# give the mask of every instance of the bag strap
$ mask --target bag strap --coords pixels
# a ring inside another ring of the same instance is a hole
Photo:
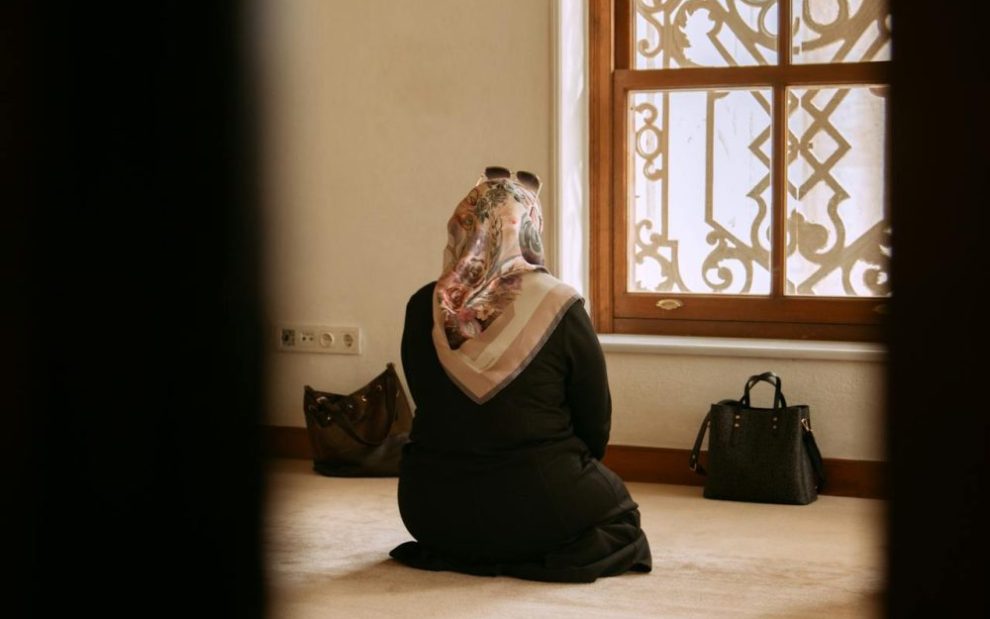
[[[774,393],[773,408],[787,408],[786,400],[782,392],[782,382],[779,376],[771,371],[760,374],[751,376],[747,381],[740,403],[745,407],[750,407],[750,391],[753,386],[760,382],[766,382],[774,386]]]
[[[815,439],[808,419],[802,419],[803,437],[816,479],[818,493],[822,492],[826,484],[826,478],[824,468],[823,460]]]
[[[709,426],[711,417],[711,411],[706,415],[702,423],[692,450],[690,455],[689,464],[689,468],[699,474],[706,475],[706,471],[699,462],[700,450],[703,440]]]
[[[376,442],[367,440],[359,435],[353,424],[338,404],[331,404],[327,398],[322,396],[316,399],[316,405],[322,410],[326,411],[332,420],[349,436],[356,441],[368,447],[379,447],[387,440],[390,430],[396,419],[396,388],[394,367],[390,362],[384,375],[385,383],[385,401],[389,422],[386,426],[386,431],[384,436]]]

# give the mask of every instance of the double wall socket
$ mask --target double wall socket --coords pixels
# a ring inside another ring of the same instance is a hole
[[[359,327],[296,325],[279,325],[277,329],[278,347],[279,351],[339,354],[361,354],[361,336]]]

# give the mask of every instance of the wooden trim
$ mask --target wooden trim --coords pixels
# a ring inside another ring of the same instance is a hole
[[[639,318],[673,320],[711,320],[768,321],[873,324],[882,322],[884,308],[890,303],[888,298],[828,298],[790,297],[772,298],[763,296],[719,295],[697,295],[642,293],[624,293],[617,294],[614,303],[615,318]],[[674,310],[665,310],[658,307],[657,302],[662,299],[675,299],[682,304]]]
[[[632,15],[631,0],[614,0],[614,20],[615,70],[627,70],[633,68],[633,56],[635,52],[632,45]]]
[[[275,458],[313,459],[313,452],[307,428],[297,427],[261,425],[261,452],[264,457]]]
[[[790,66],[792,63],[791,51],[793,38],[794,34],[791,27],[793,23],[791,16],[792,3],[785,1],[779,1],[777,4],[778,17],[777,38],[777,51],[778,55],[777,64],[781,66]]]
[[[619,334],[755,338],[808,340],[870,342],[881,342],[883,335],[883,325],[803,323],[792,322],[712,320],[667,320],[660,318],[615,318],[613,322],[614,328],[613,332]]]
[[[704,484],[704,478],[688,469],[687,464],[690,450],[636,446],[610,445],[603,462],[625,481],[700,486]],[[824,459],[828,486],[823,494],[864,498],[887,498],[887,462],[834,459]],[[263,456],[273,458],[312,459],[312,450],[306,428],[263,425],[261,431]],[[702,451],[702,464],[706,462],[707,452]]]
[[[880,341],[883,337],[883,327],[887,320],[888,299],[783,297],[777,298],[726,295],[719,297],[693,295],[628,293],[616,290],[614,297],[613,333],[735,337],[864,341]],[[657,307],[658,300],[675,299],[682,305],[669,311]]]
[[[603,463],[627,482],[665,483],[670,484],[698,486],[703,485],[704,479],[687,467],[690,450],[636,446],[608,445]]]
[[[787,89],[781,85],[772,89],[771,122],[771,226],[770,271],[771,295],[776,301],[785,298],[787,230],[783,224],[786,220],[788,195],[787,191],[789,116],[786,112],[787,96]],[[789,1],[780,1],[778,7],[778,60],[783,70],[790,70],[790,52],[792,38]]]
[[[817,86],[864,84],[888,84],[890,74],[890,62],[867,62],[818,65],[765,66],[635,70],[615,70],[616,87],[626,90],[686,89],[695,89],[816,85]]]
[[[684,319],[700,319],[703,315],[717,320],[721,311],[727,320],[779,320],[799,322],[803,320],[813,320],[817,322],[846,323],[854,321],[858,323],[879,324],[890,301],[887,297],[868,298],[789,297],[773,298],[759,296],[727,295],[711,296],[645,293],[628,293],[616,301],[616,315],[623,317],[638,317]],[[658,309],[655,302],[662,298],[675,298],[684,304],[679,308],[670,312]]]
[[[687,466],[690,450],[633,446],[609,445],[603,463],[618,474],[625,482],[661,483],[700,486],[704,485],[704,477],[689,470]],[[887,499],[888,466],[886,462],[836,459],[823,459],[827,481],[825,495],[880,499]],[[707,460],[707,452],[701,451],[701,459],[703,466]]]
[[[612,166],[608,176],[611,187],[611,227],[612,249],[610,266],[607,270],[611,274],[612,326],[614,331],[614,320],[619,314],[616,305],[620,296],[626,292],[628,275],[627,203],[629,199],[629,187],[627,182],[628,166],[631,158],[628,149],[629,126],[628,113],[629,107],[627,90],[613,87],[612,105],[615,112],[612,119],[612,141],[613,145]]]
[[[612,53],[614,46],[612,21],[614,8],[611,0],[590,0],[588,18],[590,43],[588,52],[589,64],[589,197],[590,212],[589,251],[589,290],[593,323],[599,333],[612,332],[612,308],[610,263],[612,251],[610,177],[612,153],[611,131],[613,114],[611,105],[613,60]]]

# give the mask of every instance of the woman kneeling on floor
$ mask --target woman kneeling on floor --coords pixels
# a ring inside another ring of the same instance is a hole
[[[601,463],[610,432],[611,403],[602,351],[578,292],[550,275],[544,265],[539,180],[534,174],[490,167],[449,219],[443,274],[413,295],[407,304],[401,354],[407,382],[417,408],[409,443],[404,448],[397,497],[403,522],[416,541],[403,543],[390,556],[411,567],[486,575],[507,575],[540,581],[585,582],[630,571],[650,572],[651,556],[637,507],[620,478]]]

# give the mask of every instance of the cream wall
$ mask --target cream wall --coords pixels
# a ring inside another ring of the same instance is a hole
[[[447,218],[487,163],[537,171],[548,182],[543,195],[548,217],[553,217],[554,203],[551,168],[552,120],[552,0],[368,0],[258,0],[255,29],[262,96],[266,256],[266,305],[273,343],[275,322],[358,325],[363,329],[363,355],[345,356],[268,352],[268,424],[302,426],[301,396],[303,384],[342,393],[357,388],[393,361],[399,364],[399,345],[405,301],[419,286],[435,278],[440,267]],[[687,448],[710,401],[737,395],[748,374],[772,368],[786,378],[785,393],[808,404],[826,457],[882,459],[881,402],[883,366],[877,363],[608,353],[607,358],[614,403],[612,443]]]
[[[746,380],[750,375],[771,370],[783,378],[784,393],[790,404],[808,404],[818,443],[826,458],[885,460],[883,423],[884,397],[884,365],[876,362],[837,361],[757,357],[730,357],[610,353],[606,355],[614,410],[611,444],[690,448],[709,404],[720,399],[740,397]],[[771,406],[773,388],[761,383],[753,392],[753,405]]]

